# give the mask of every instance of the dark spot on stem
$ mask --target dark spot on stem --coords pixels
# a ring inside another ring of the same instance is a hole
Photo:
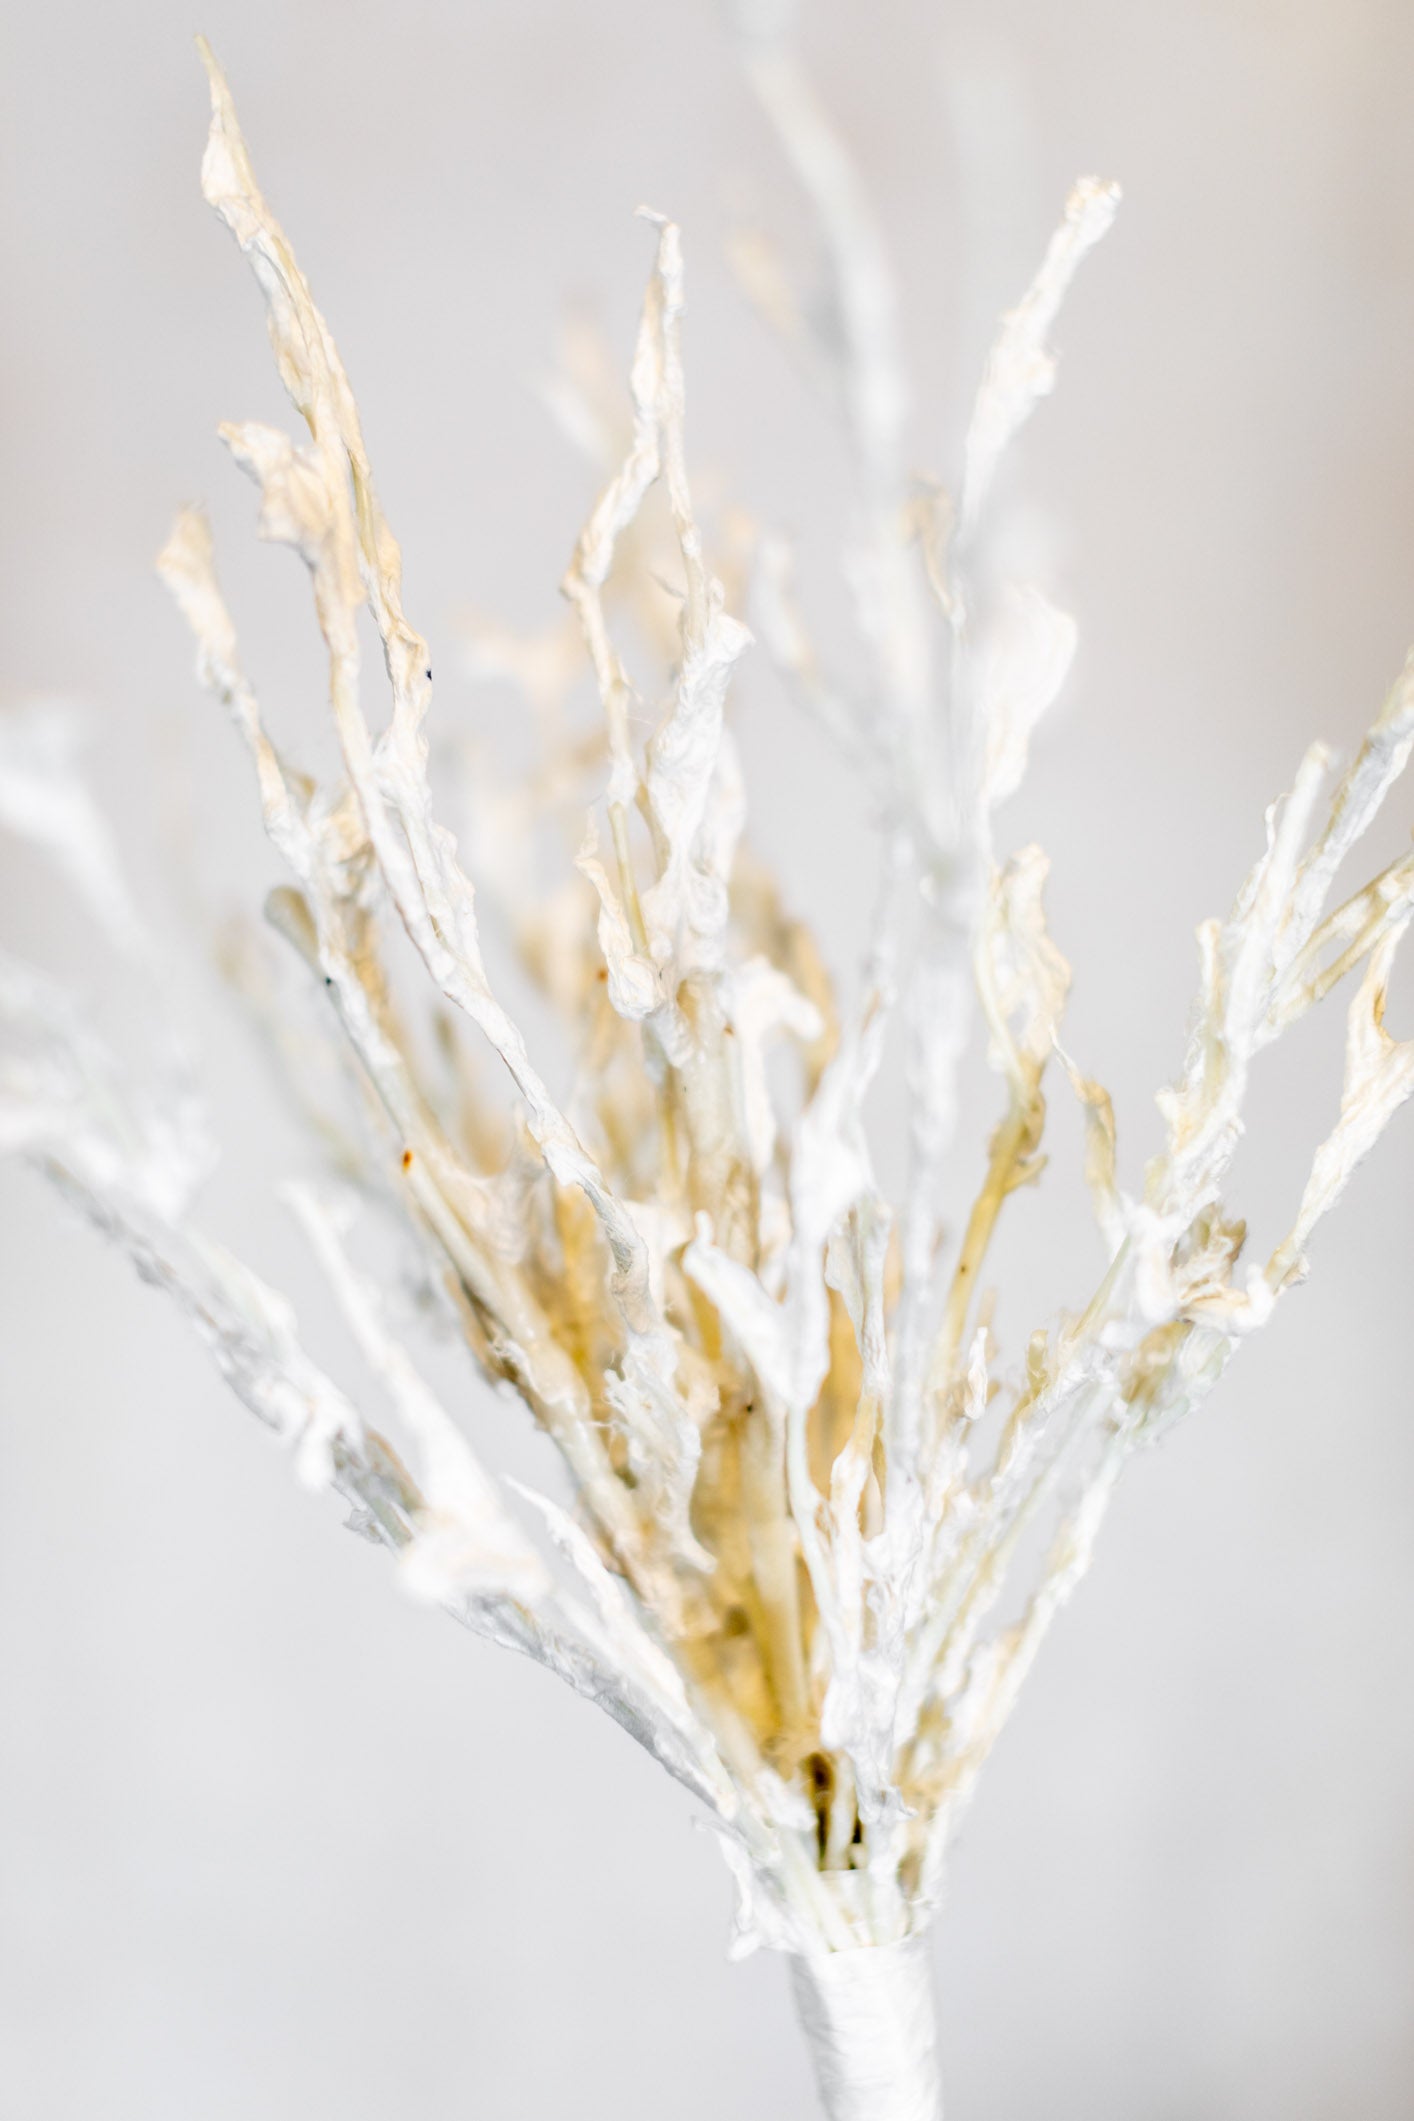
[[[816,1809],[818,1854],[823,1862],[828,1842],[829,1813],[835,1785],[835,1778],[832,1764],[825,1754],[815,1751],[808,1756],[803,1764],[810,1780]]]

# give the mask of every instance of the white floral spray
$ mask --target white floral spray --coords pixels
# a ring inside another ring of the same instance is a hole
[[[1034,584],[994,583],[979,561],[996,467],[1055,376],[1048,338],[1073,273],[1116,213],[1113,185],[1078,182],[1033,284],[1001,324],[971,419],[956,505],[909,481],[892,284],[855,172],[796,61],[778,9],[740,16],[745,69],[820,220],[835,293],[821,357],[837,368],[859,479],[846,567],[868,679],[852,691],[827,677],[795,600],[786,545],[760,534],[735,572],[761,646],[857,766],[879,827],[881,888],[858,997],[838,1003],[816,944],[744,838],[744,794],[728,714],[733,671],[753,640],[706,555],[686,469],[680,231],[659,216],[625,419],[605,402],[583,346],[553,391],[566,426],[600,455],[622,445],[564,576],[576,633],[529,643],[483,630],[478,661],[514,678],[554,741],[519,799],[477,790],[477,877],[512,899],[526,963],[568,1022],[580,1058],[571,1100],[558,1103],[486,974],[472,880],[435,808],[427,770],[432,664],[403,608],[400,552],[377,499],[354,398],[327,325],[256,182],[223,77],[207,53],[214,111],[202,185],[260,283],[278,370],[305,432],[244,423],[220,431],[260,494],[260,531],[304,561],[325,646],[340,770],[316,782],[269,738],[216,577],[206,519],[183,513],[158,563],[250,759],[264,823],[290,874],[266,908],[315,983],[330,1037],[270,1014],[270,1030],[329,1177],[285,1189],[393,1421],[378,1428],[303,1352],[291,1307],[191,1220],[210,1154],[190,1059],[170,1023],[158,962],[59,731],[19,720],[0,729],[0,821],[44,845],[152,997],[153,1054],[127,1070],[52,981],[9,959],[0,965],[0,1143],[25,1152],[190,1316],[237,1395],[292,1445],[301,1477],[346,1499],[355,1528],[391,1549],[407,1588],[562,1676],[644,1744],[709,1813],[740,1888],[734,1950],[786,1950],[827,2109],[841,2121],[928,2121],[940,2102],[926,1942],[952,1831],[1049,1625],[1083,1573],[1124,1463],[1207,1395],[1236,1348],[1303,1274],[1309,1235],[1414,1084],[1414,1051],[1382,1028],[1392,958],[1414,908],[1411,854],[1329,906],[1338,874],[1414,744],[1414,663],[1407,666],[1345,773],[1309,751],[1227,918],[1200,929],[1202,981],[1181,1074],[1160,1100],[1167,1138],[1135,1193],[1120,1186],[1111,1100],[1059,1044],[1069,971],[1045,928],[1042,850],[999,851],[998,818],[1073,657],[1075,626]],[[1345,1088],[1285,1239],[1254,1261],[1224,1194],[1255,1056],[1351,973]],[[494,1479],[401,1345],[352,1238],[357,1210],[399,1217],[479,1370],[522,1402],[564,1456],[574,1509]],[[1080,1101],[1103,1269],[1073,1310],[1036,1329],[1013,1373],[991,1334],[986,1257],[1007,1203],[1042,1170],[1047,1077]],[[980,1191],[959,1213],[940,1198],[959,1059],[976,1023],[999,1086]],[[910,1177],[897,1205],[875,1185],[863,1112],[887,1040],[902,1041],[910,1090]],[[573,806],[588,775],[597,785],[569,886],[537,908],[522,893],[516,836]],[[467,1041],[490,1043],[514,1086],[511,1122],[468,1095]],[[668,672],[647,740],[623,641],[629,621]],[[778,324],[806,334],[766,253],[743,247],[743,269]],[[431,1040],[388,976],[399,929],[423,967]],[[603,709],[595,739],[556,720],[568,687],[587,668]],[[381,640],[387,712],[370,721],[358,635],[366,614]],[[676,555],[666,593],[643,511],[660,487]],[[326,1092],[340,1066],[354,1091],[343,1119]]]

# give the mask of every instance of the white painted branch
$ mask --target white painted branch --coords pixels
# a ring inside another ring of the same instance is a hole
[[[331,335],[257,182],[218,68],[203,187],[257,272],[281,377],[310,431],[304,443],[254,422],[221,430],[262,491],[261,528],[311,569],[342,767],[312,780],[275,748],[241,664],[204,517],[185,510],[158,563],[196,637],[201,681],[225,703],[253,760],[266,831],[292,874],[267,905],[345,1041],[370,1145],[350,1158],[319,1097],[301,1097],[319,1148],[407,1226],[419,1299],[433,1294],[488,1379],[520,1396],[567,1463],[574,1509],[539,1500],[559,1565],[532,1546],[460,1424],[432,1396],[368,1273],[344,1247],[342,1208],[305,1182],[292,1194],[393,1424],[386,1439],[302,1349],[291,1306],[187,1219],[209,1152],[192,1070],[102,817],[72,774],[63,731],[0,716],[0,822],[54,859],[157,1035],[135,1075],[52,980],[0,956],[0,1149],[29,1154],[189,1317],[241,1399],[295,1444],[302,1474],[354,1504],[353,1523],[399,1555],[404,1583],[601,1704],[711,1810],[740,1892],[734,1948],[793,1952],[795,1996],[830,2121],[940,2121],[934,2009],[924,1936],[953,1827],[1051,1620],[1087,1568],[1100,1518],[1129,1453],[1193,1408],[1304,1268],[1307,1239],[1414,1085],[1414,1048],[1384,1028],[1393,953],[1414,918],[1414,854],[1404,853],[1326,912],[1344,862],[1414,752],[1414,658],[1329,798],[1325,747],[1310,749],[1228,917],[1201,928],[1202,986],[1182,1074],[1160,1100],[1167,1136],[1137,1198],[1122,1187],[1110,1097],[1059,1048],[1069,971],[1046,930],[1041,849],[1008,850],[993,819],[1021,780],[1031,736],[1069,670],[1076,628],[1037,588],[1003,583],[979,541],[997,463],[1054,379],[1049,330],[1075,265],[1113,218],[1115,189],[1082,179],[1031,289],[1002,322],[972,420],[958,505],[910,481],[906,386],[885,249],[846,149],[789,47],[790,0],[737,0],[746,68],[815,209],[832,269],[827,333],[850,416],[859,482],[845,569],[869,682],[862,696],[821,668],[777,556],[760,561],[762,631],[780,665],[846,745],[882,842],[882,876],[859,998],[836,1009],[822,953],[760,856],[741,856],[743,803],[726,690],[748,634],[728,609],[746,535],[727,526],[719,581],[692,508],[683,426],[681,240],[663,221],[632,371],[629,447],[590,515],[565,581],[606,715],[608,841],[585,840],[582,877],[535,905],[538,828],[600,766],[596,742],[550,713],[575,676],[562,646],[498,649],[558,749],[478,852],[536,983],[564,1010],[579,1070],[562,1110],[486,979],[471,879],[433,802],[426,726],[433,669],[403,611],[400,555],[376,499],[357,410]],[[1359,967],[1339,1115],[1316,1155],[1292,1227],[1265,1264],[1239,1266],[1247,1224],[1224,1195],[1260,1050]],[[1044,1168],[1047,1068],[1056,1053],[1086,1116],[1086,1174],[1105,1251],[1099,1280],[1024,1342],[1024,1367],[1006,1375],[985,1267],[1002,1211]],[[1006,1094],[972,1204],[945,1197],[957,1070],[975,1013]],[[912,1172],[897,1208],[878,1190],[866,1124],[888,1037],[902,1044]],[[365,609],[381,636],[393,704],[380,732],[360,704],[358,624]],[[514,1113],[476,1091],[462,1019],[486,1036],[515,1085]],[[628,599],[639,647],[666,661],[640,693],[609,631],[610,594]],[[677,550],[665,577],[642,504],[660,479]],[[400,923],[432,982],[420,1006],[387,951]]]

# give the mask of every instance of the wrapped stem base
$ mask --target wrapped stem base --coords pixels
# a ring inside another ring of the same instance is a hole
[[[797,2009],[811,2053],[825,2111],[832,2121],[942,2121],[931,1961],[926,1935],[896,1944],[793,1958],[792,1975]]]

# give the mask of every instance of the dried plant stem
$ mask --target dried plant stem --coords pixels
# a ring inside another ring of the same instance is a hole
[[[0,1146],[24,1151],[188,1316],[242,1400],[293,1445],[301,1477],[340,1496],[413,1593],[544,1665],[616,1718],[705,1808],[739,1886],[734,1951],[782,1950],[833,2121],[936,2121],[940,2098],[927,1942],[952,1833],[1045,1634],[1083,1576],[1124,1465],[1209,1393],[1234,1352],[1304,1275],[1307,1241],[1414,1084],[1414,1047],[1384,1029],[1393,956],[1414,913],[1414,857],[1401,857],[1325,913],[1339,871],[1414,751],[1414,659],[1322,807],[1330,760],[1311,748],[1227,917],[1199,928],[1201,983],[1182,1069],[1160,1098],[1165,1140],[1133,1192],[1121,1185],[1112,1103],[1058,1043],[1070,974],[1047,929],[1041,849],[999,852],[1000,816],[1072,660],[1076,627],[1034,584],[993,582],[984,558],[1003,458],[1055,378],[1048,337],[1077,266],[1114,220],[1116,187],[1080,179],[1032,286],[1001,322],[967,435],[958,505],[907,477],[907,390],[886,248],[844,147],[789,44],[785,0],[740,0],[744,68],[821,225],[829,299],[804,305],[771,280],[768,306],[799,352],[820,316],[815,372],[832,377],[857,481],[844,567],[864,678],[835,683],[808,636],[783,539],[711,530],[688,482],[682,237],[658,214],[626,405],[585,403],[585,361],[556,394],[604,478],[563,576],[570,620],[532,643],[482,632],[481,663],[520,685],[552,751],[514,802],[482,775],[465,858],[434,804],[427,734],[432,665],[402,606],[401,554],[377,499],[355,399],[328,327],[262,192],[215,59],[203,189],[253,269],[301,439],[255,422],[220,430],[260,493],[260,533],[302,561],[325,648],[338,767],[317,781],[276,749],[243,668],[204,516],[184,511],[158,563],[196,640],[199,681],[222,703],[250,760],[264,826],[289,875],[266,905],[302,989],[246,979],[325,1176],[284,1187],[384,1413],[376,1426],[305,1354],[289,1304],[197,1228],[192,1207],[210,1158],[189,1063],[105,828],[48,727],[0,727],[0,818],[51,854],[150,1003],[148,1072],[125,1068],[68,996],[34,969],[0,958]],[[749,573],[758,633],[789,688],[844,747],[879,831],[867,954],[852,1002],[758,853],[749,852],[729,693],[752,636],[728,608]],[[1340,1109],[1267,1262],[1241,1265],[1246,1226],[1224,1199],[1257,1055],[1352,974]],[[1004,1206],[1042,1176],[1051,1060],[1079,1101],[1100,1263],[1071,1310],[1036,1326],[1008,1368],[983,1279]],[[448,1322],[480,1376],[518,1399],[562,1457],[570,1507],[493,1477],[476,1454],[477,1407],[443,1407],[392,1330],[386,1281],[354,1258],[354,1211],[411,1244],[419,1304]],[[478,921],[485,898],[507,910],[528,971],[566,1023],[578,1070],[562,1101],[487,976]],[[1001,1093],[976,1197],[948,1214],[942,1188],[964,1052],[978,1025]],[[897,1208],[875,1180],[864,1115],[889,1040],[902,1046],[910,1168]],[[545,814],[579,850],[573,877],[540,898],[529,844]],[[383,646],[388,720],[369,719],[358,643],[370,619]],[[509,1116],[477,1088],[484,1045],[512,1088]],[[581,670],[595,728],[575,727],[567,699]]]

